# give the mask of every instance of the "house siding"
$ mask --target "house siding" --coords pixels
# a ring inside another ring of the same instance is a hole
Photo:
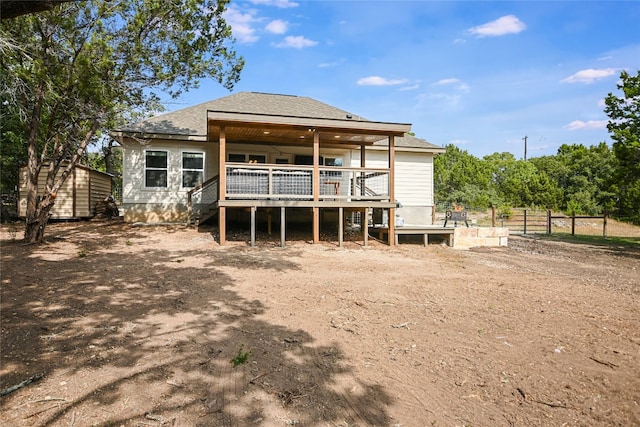
[[[395,212],[402,217],[406,225],[432,225],[433,195],[433,154],[429,153],[406,152],[396,151],[395,156],[395,199],[402,205]],[[388,168],[388,156],[387,152],[368,150],[366,154],[366,166],[376,168]],[[360,155],[359,151],[352,152],[351,167],[360,167]]]
[[[205,181],[218,174],[218,145],[209,143],[185,142],[177,144],[173,141],[159,140],[149,144],[143,145],[135,141],[126,141],[123,145],[124,150],[122,203],[124,211],[124,220],[130,222],[179,222],[187,220],[187,194],[190,188],[182,188],[182,152],[187,151],[201,152],[205,153],[204,174]],[[167,188],[145,188],[145,154],[146,150],[156,150],[168,152],[167,165]]]
[[[125,140],[123,144],[124,151],[123,178],[123,199],[124,219],[128,222],[147,222],[151,223],[166,222],[182,222],[187,220],[187,198],[188,188],[181,188],[181,153],[185,151],[201,151],[205,153],[205,162],[204,181],[218,175],[218,143],[198,143],[182,141],[178,144],[174,141],[162,140],[155,141],[151,144],[143,145],[135,141]],[[286,157],[293,163],[296,154],[305,155],[309,154],[308,148],[287,146],[243,144],[227,144],[226,149],[226,154],[265,154],[268,163],[275,163],[275,158]],[[145,155],[146,150],[168,151],[168,175],[166,188],[146,188],[144,179]],[[350,150],[326,149],[321,151],[321,155],[327,157],[341,157],[346,166],[350,160]]]

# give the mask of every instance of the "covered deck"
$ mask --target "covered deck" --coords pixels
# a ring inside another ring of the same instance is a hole
[[[236,113],[225,111],[208,111],[208,141],[218,144],[218,175],[189,192],[189,205],[209,205],[217,210],[220,244],[226,243],[227,208],[245,208],[251,211],[252,244],[255,244],[255,213],[258,208],[280,208],[281,239],[284,246],[284,225],[287,208],[308,208],[312,210],[312,228],[313,242],[318,243],[320,239],[320,213],[322,208],[338,209],[339,243],[342,245],[345,209],[349,211],[360,210],[366,219],[373,208],[388,209],[390,218],[394,217],[396,206],[394,191],[394,138],[403,135],[411,129],[409,124],[375,122],[360,120],[347,116],[343,119]],[[228,162],[226,145],[231,143],[240,144],[289,146],[307,149],[312,160],[309,165],[250,163]],[[334,149],[359,150],[360,163],[359,167],[322,166],[320,160],[320,147]],[[388,139],[388,168],[367,168],[365,147],[383,139]],[[362,220],[363,233],[366,245],[368,221]],[[389,239],[389,245],[395,244],[395,240]],[[389,228],[393,231],[394,225],[389,223]]]

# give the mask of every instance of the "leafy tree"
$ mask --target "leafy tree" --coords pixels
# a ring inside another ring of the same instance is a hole
[[[2,20],[0,28],[0,102],[11,107],[5,111],[22,124],[18,143],[26,144],[28,173],[25,242],[41,241],[58,190],[85,154],[87,146],[101,137],[101,129],[113,128],[137,114],[160,109],[158,89],[175,97],[184,91],[198,86],[201,79],[212,78],[230,90],[237,81],[244,62],[229,45],[233,42],[230,28],[222,16],[229,0],[133,0],[66,2],[51,11]],[[47,182],[43,197],[37,200],[37,177],[46,164]]]
[[[434,184],[436,200],[443,202],[454,202],[474,207],[487,206],[495,202],[491,197],[490,188],[491,174],[486,164],[476,157],[450,143],[446,148],[445,153],[436,156],[434,160]]]
[[[581,144],[564,144],[560,146],[555,156],[546,156],[530,159],[531,163],[535,164],[539,171],[547,174],[556,184],[559,192],[556,206],[564,211],[589,214],[598,214],[610,206],[612,195],[609,186],[609,182],[616,160],[607,144],[603,142],[596,146],[586,147]]]
[[[617,216],[627,218],[636,224],[640,224],[640,71],[634,76],[623,70],[620,76],[621,83],[616,86],[623,93],[620,98],[609,92],[605,100],[605,112],[609,118],[607,127],[613,141],[613,151],[618,161],[618,164],[614,173],[612,187],[616,194],[617,198],[615,205]]]

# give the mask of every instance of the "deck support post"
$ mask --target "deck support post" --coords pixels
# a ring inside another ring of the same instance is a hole
[[[286,227],[285,212],[286,208],[281,206],[280,211],[280,229],[281,243],[281,247],[285,248],[285,235]]]
[[[368,226],[368,222],[369,208],[365,208],[361,219],[361,226],[363,233],[363,238],[364,246],[368,246],[368,237],[369,233]]]
[[[256,206],[251,206],[250,210],[251,214],[251,247],[255,247],[256,233]]]
[[[219,243],[222,247],[226,242],[226,207],[219,207],[218,217],[219,221]]]
[[[344,223],[344,208],[339,206],[338,211],[338,239],[339,247],[343,247]]]
[[[267,210],[267,214],[268,222],[267,220],[268,235],[271,236],[272,232],[272,208],[268,208]]]
[[[226,199],[226,138],[225,127],[221,125],[219,133],[219,156],[218,160],[219,170],[219,176],[218,180],[219,186],[218,190],[219,200],[222,201]],[[219,244],[223,246],[226,242],[226,207],[219,207]]]
[[[319,243],[320,239],[319,237],[320,233],[319,234],[320,228],[320,221],[319,216],[320,208],[316,207],[312,207],[313,213],[313,243],[315,244]]]
[[[320,151],[319,148],[320,138],[318,130],[314,129],[313,138],[313,187],[313,199],[315,203],[319,201],[320,186],[319,155]],[[319,232],[320,228],[319,209],[318,207],[313,207],[313,243],[315,244],[319,243]]]
[[[389,166],[389,200],[391,203],[395,203],[395,181],[394,177],[395,171],[395,146],[394,136],[390,134],[389,139],[389,154],[388,152],[389,160],[388,158]],[[389,245],[392,246],[396,245],[395,232],[395,208],[390,208],[389,211],[388,223],[389,235]]]

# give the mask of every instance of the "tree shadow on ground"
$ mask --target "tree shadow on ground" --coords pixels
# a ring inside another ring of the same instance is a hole
[[[235,290],[235,278],[221,270],[223,266],[285,272],[299,268],[291,251],[223,251],[201,246],[183,249],[167,248],[168,230],[160,236],[124,225],[82,224],[57,231],[43,247],[2,241],[2,363],[0,388],[5,388],[41,372],[45,379],[2,398],[0,420],[5,425],[211,425],[230,426],[287,424],[292,425],[387,425],[391,422],[385,410],[392,400],[381,386],[368,384],[356,379],[338,344],[319,345],[309,333],[265,321],[262,316],[268,308],[261,300],[246,300]],[[145,241],[145,250],[139,248],[140,241]],[[351,392],[343,388],[348,382]]]

